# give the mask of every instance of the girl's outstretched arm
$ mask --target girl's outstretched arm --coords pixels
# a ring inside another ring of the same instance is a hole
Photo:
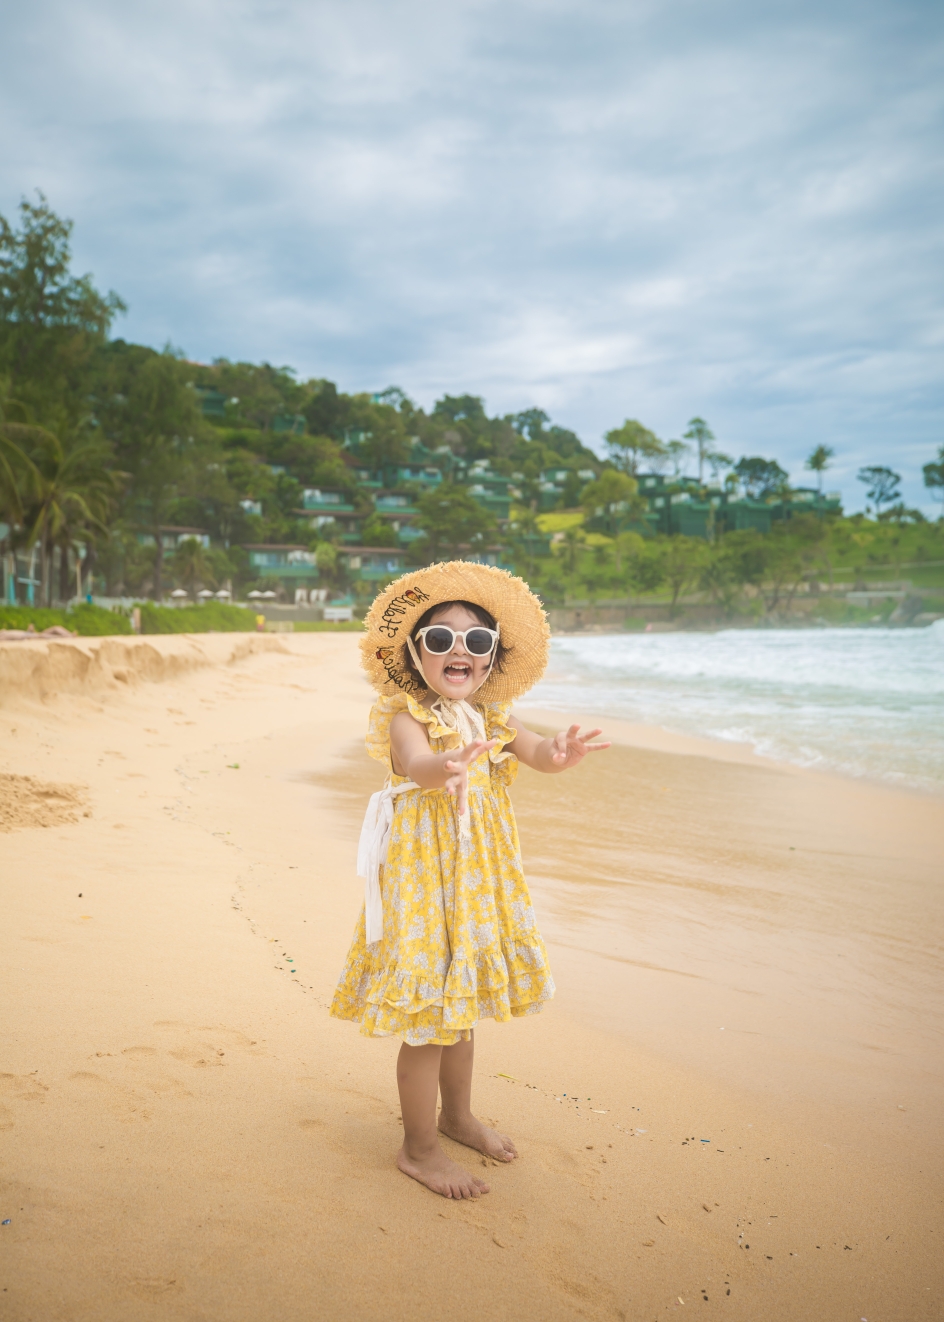
[[[601,729],[595,729],[580,735],[580,726],[575,724],[551,737],[541,737],[521,724],[513,714],[509,719],[509,725],[516,730],[516,738],[505,747],[527,765],[536,770],[548,773],[556,773],[577,766],[589,752],[600,751],[610,747],[610,742],[595,743],[589,742],[602,733]]]
[[[393,770],[397,775],[405,775],[425,789],[445,789],[457,798],[458,813],[464,813],[467,805],[467,787],[468,767],[475,760],[495,747],[497,741],[476,740],[462,748],[437,754],[432,752],[425,727],[407,712],[398,712],[392,719],[390,733]]]

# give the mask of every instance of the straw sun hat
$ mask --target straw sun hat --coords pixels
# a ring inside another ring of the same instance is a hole
[[[503,672],[493,671],[475,695],[477,702],[511,701],[526,692],[542,677],[548,661],[550,631],[542,605],[523,580],[495,567],[455,560],[411,571],[393,582],[376,597],[365,619],[365,635],[361,640],[363,664],[372,685],[383,695],[395,695],[398,691],[419,696],[427,691],[421,679],[408,668],[406,641],[422,616],[438,603],[465,600],[485,608],[498,622],[501,641],[506,650]]]

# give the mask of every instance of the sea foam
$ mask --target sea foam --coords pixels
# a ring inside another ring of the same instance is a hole
[[[715,633],[670,633],[566,636],[553,639],[551,661],[545,680],[528,696],[531,704],[554,709],[600,713],[685,734],[745,743],[767,757],[938,792],[944,789],[944,620],[922,629],[722,630]]]

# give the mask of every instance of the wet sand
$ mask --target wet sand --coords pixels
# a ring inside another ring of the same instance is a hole
[[[523,771],[513,791],[529,877],[560,991],[542,1016],[477,1030],[478,1110],[516,1136],[522,1160],[487,1172],[493,1192],[475,1204],[449,1204],[402,1177],[392,1165],[399,1134],[392,1041],[371,1042],[325,1013],[360,903],[352,857],[365,795],[382,775],[361,750],[370,693],[355,669],[356,637],[337,635],[20,643],[0,649],[0,844],[5,982],[0,1099],[2,1314],[14,1319],[438,1318],[457,1307],[488,1317],[667,1319],[692,1308],[734,1319],[932,1319],[941,1315],[941,850],[944,822],[940,801],[777,766],[743,753],[613,725],[619,745],[575,773],[551,780]],[[478,1170],[481,1158],[452,1144],[453,1156]]]

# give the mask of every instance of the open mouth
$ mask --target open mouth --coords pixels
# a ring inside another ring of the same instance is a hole
[[[468,662],[456,661],[446,665],[443,670],[443,677],[448,682],[457,685],[463,684],[471,678],[472,672],[472,667]]]

